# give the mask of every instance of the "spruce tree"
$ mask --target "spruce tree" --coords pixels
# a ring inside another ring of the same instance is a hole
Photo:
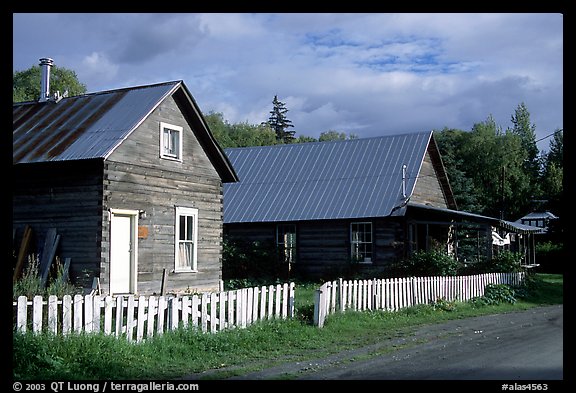
[[[285,103],[279,101],[277,95],[275,95],[273,101],[273,109],[274,110],[270,111],[270,116],[267,123],[275,132],[277,141],[281,143],[290,143],[294,141],[295,137],[295,131],[287,128],[294,127],[291,121],[287,119],[286,114],[288,111],[285,106]]]

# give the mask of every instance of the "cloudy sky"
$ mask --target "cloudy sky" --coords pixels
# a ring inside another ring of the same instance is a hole
[[[268,119],[274,96],[285,103],[296,134],[317,137],[323,132],[331,130],[366,137],[451,128],[466,130],[492,116],[503,130],[512,126],[511,117],[519,104],[525,103],[535,125],[540,149],[548,149],[549,135],[563,125],[563,15],[558,13],[421,13],[336,13],[279,13],[136,14],[122,13],[50,14],[14,13],[13,18],[13,72],[36,66],[40,57],[51,57],[57,66],[74,70],[90,92],[183,79],[204,114],[220,111],[229,123],[245,122],[257,124]]]

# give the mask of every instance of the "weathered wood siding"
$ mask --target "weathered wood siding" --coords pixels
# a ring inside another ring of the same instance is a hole
[[[19,247],[25,226],[30,225],[33,230],[35,251],[41,252],[48,228],[55,228],[61,236],[56,255],[71,258],[70,277],[73,283],[85,286],[91,285],[93,277],[98,277],[99,273],[101,251],[100,247],[102,218],[102,160],[80,160],[82,161],[51,162],[36,164],[21,164],[13,166],[13,196],[12,201],[13,227],[16,231],[15,247]]]
[[[218,289],[221,272],[223,202],[221,179],[201,145],[172,97],[168,97],[131,135],[106,161],[104,171],[104,211],[111,209],[145,210],[147,217],[139,219],[139,226],[147,230],[147,236],[138,239],[138,293],[160,293],[164,268],[168,273],[166,290],[195,292]],[[198,272],[175,273],[175,210],[176,206],[198,208]],[[160,121],[183,127],[182,162],[160,158]],[[109,285],[109,222],[105,221],[102,230],[103,243],[102,256],[103,286]]]
[[[435,169],[429,151],[427,151],[412,195],[410,201],[414,203],[429,204],[435,207],[444,208],[448,208],[445,195],[442,187],[438,179],[436,170]]]
[[[367,219],[363,218],[356,220],[324,220],[295,222],[297,235],[297,261],[293,269],[299,273],[311,278],[321,277],[325,278],[334,277],[354,271],[368,276],[384,272],[394,262],[405,255],[404,230],[405,226],[402,218],[389,218]],[[372,222],[373,228],[373,256],[371,264],[351,264],[350,233],[350,222]],[[225,238],[230,240],[239,239],[246,241],[275,242],[276,223],[243,223],[239,224],[225,224]]]

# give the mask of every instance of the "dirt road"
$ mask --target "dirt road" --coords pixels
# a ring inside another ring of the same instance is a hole
[[[290,363],[256,372],[230,378],[248,380],[463,380],[500,380],[513,381],[528,380],[532,381],[563,380],[563,304],[532,309],[527,311],[477,317],[424,326],[408,337],[382,341],[375,345],[341,353],[330,357],[312,361]]]

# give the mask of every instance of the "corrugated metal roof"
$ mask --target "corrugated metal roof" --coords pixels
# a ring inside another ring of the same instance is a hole
[[[432,133],[422,132],[409,134],[339,141],[224,149],[240,179],[238,183],[224,184],[224,223],[265,222],[354,218],[386,216],[405,201],[402,194],[402,167],[406,164],[406,195],[412,194]]]
[[[164,98],[180,85],[182,81],[173,81],[159,84],[100,92],[66,98],[58,102],[34,102],[18,103],[13,105],[13,164],[100,158],[105,158],[149,115]]]
[[[509,221],[501,219],[468,212],[430,206],[412,203],[408,203],[407,208],[440,212],[450,218],[459,218],[469,220],[475,222],[479,222],[502,228],[519,233],[542,233],[542,228]]]
[[[531,212],[517,220],[516,221],[516,222],[521,223],[522,220],[526,220],[551,219],[553,220],[558,218],[559,217],[550,212],[546,211],[544,212]]]

